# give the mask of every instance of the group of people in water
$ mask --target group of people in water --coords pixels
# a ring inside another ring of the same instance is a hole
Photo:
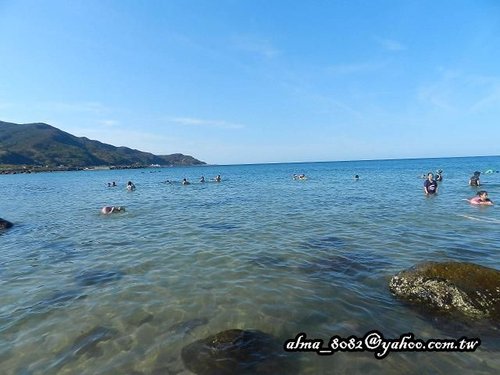
[[[437,194],[439,186],[438,182],[442,181],[443,177],[442,176],[443,170],[439,170],[436,172],[436,176],[431,172],[428,173],[425,181],[424,182],[424,194],[428,196]],[[469,202],[474,205],[493,205],[493,201],[489,199],[487,191],[483,190],[477,192],[476,196],[466,200]],[[480,171],[475,171],[473,175],[469,180],[469,186],[480,187],[480,182],[479,177],[481,173]]]
[[[221,182],[221,177],[222,176],[218,175],[212,180],[218,183]],[[191,183],[185,178],[184,178],[181,183],[184,185],[190,185]],[[204,176],[201,176],[199,180],[199,183],[203,183],[207,182]],[[170,184],[170,181],[169,182]]]
[[[110,214],[123,212],[125,211],[125,207],[121,206],[105,206],[101,208],[101,213],[106,215]],[[126,187],[127,191],[134,191],[136,188],[135,184],[131,181],[127,181]],[[116,187],[118,186],[115,181],[111,182],[108,182],[108,187]]]
[[[424,174],[425,179],[423,188],[425,196],[437,195],[439,188],[439,184],[437,183],[443,181],[443,172],[440,168],[435,174],[430,172],[425,176]],[[493,201],[489,199],[487,191],[483,190],[477,192],[477,195],[467,200],[472,204],[477,205],[493,205]],[[106,214],[119,213],[125,211],[125,208],[121,206],[106,206],[101,209],[101,214]],[[475,171],[469,180],[469,185],[475,187],[480,187],[480,176],[481,172]],[[305,174],[293,174],[293,180],[306,180],[307,178]],[[126,187],[128,191],[134,191],[136,188],[132,181],[128,181]],[[191,184],[185,177],[181,182],[182,185],[189,185]],[[212,180],[216,182],[221,182],[221,176],[219,174]],[[200,176],[199,183],[204,183],[207,181],[204,176]],[[117,186],[114,181],[108,184],[109,187],[113,187]],[[359,180],[359,175],[354,175],[355,180]],[[167,180],[166,183],[172,183],[171,181]]]
[[[307,180],[307,176],[304,174],[293,174],[292,178],[295,180]],[[360,178],[358,174],[355,175],[354,176],[354,180],[360,180],[358,179]]]
[[[101,213],[106,215],[116,213],[120,213],[125,211],[125,207],[121,206],[105,206],[101,208]],[[128,181],[126,187],[127,191],[132,191],[136,190],[136,186],[132,181]],[[220,173],[212,180],[218,183],[222,181]],[[189,185],[191,184],[185,177],[181,182],[182,185]],[[115,181],[111,182],[108,182],[108,187],[116,187],[118,186]],[[206,181],[205,177],[202,175],[199,181],[201,183],[205,183]],[[172,181],[168,180],[164,183],[172,183]]]
[[[134,191],[136,188],[132,181],[128,181],[126,187],[127,190],[130,191]],[[116,187],[118,186],[115,181],[111,182],[108,182],[108,187]]]
[[[222,176],[218,175],[210,181],[213,181],[218,183],[221,182],[221,177]],[[189,185],[192,183],[188,181],[187,178],[183,178],[183,179],[181,182],[182,185]],[[207,182],[207,181],[204,176],[201,176],[199,180],[199,183],[203,183]],[[162,183],[169,184],[175,183],[175,181],[167,180]],[[207,180],[209,181],[211,180]]]

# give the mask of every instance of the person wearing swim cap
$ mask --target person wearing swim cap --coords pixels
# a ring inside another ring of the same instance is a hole
[[[485,191],[479,191],[476,196],[470,199],[469,200],[470,203],[476,205],[493,205],[493,203],[488,197],[488,193]]]
[[[432,195],[437,194],[438,189],[438,185],[436,181],[435,182],[433,173],[428,173],[427,178],[424,183],[424,191],[425,195]]]

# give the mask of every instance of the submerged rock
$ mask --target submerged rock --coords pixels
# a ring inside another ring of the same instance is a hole
[[[56,292],[47,298],[41,301],[31,308],[32,312],[40,313],[41,312],[49,311],[54,308],[65,307],[72,302],[76,300],[83,299],[88,296],[80,290],[67,290],[65,291],[60,291]]]
[[[85,271],[80,273],[75,277],[79,285],[86,286],[95,285],[99,285],[114,281],[119,280],[123,277],[122,273],[118,271],[94,270],[90,271]]]
[[[72,346],[60,353],[50,367],[51,370],[58,370],[70,362],[75,360],[84,355],[91,357],[98,357],[103,353],[99,347],[100,343],[113,339],[118,333],[116,330],[102,326],[98,326],[76,338]]]
[[[198,327],[201,326],[208,324],[208,318],[203,317],[205,318],[197,318],[177,323],[173,325],[168,328],[169,333],[174,334],[179,334],[186,335],[188,334]]]
[[[302,249],[321,250],[326,250],[328,251],[336,249],[345,245],[344,240],[338,237],[332,236],[328,236],[324,237],[316,238],[311,238],[301,243],[300,246]]]
[[[291,262],[286,257],[273,255],[256,255],[250,260],[250,264],[267,269],[271,267],[282,268],[291,268]]]
[[[294,373],[293,368],[287,360],[281,343],[273,336],[257,330],[247,330],[231,329],[194,342],[184,347],[180,353],[184,364],[189,370],[198,375],[223,375],[246,374],[267,374]]]
[[[107,341],[111,339],[117,334],[116,330],[101,326],[97,326],[90,331],[83,334],[76,338],[69,352],[73,356],[78,357],[84,354],[88,354],[91,356],[95,356],[99,355],[98,344],[104,341]]]
[[[0,219],[0,229],[5,229],[10,228],[14,225],[12,223],[8,221],[1,218]]]
[[[490,268],[470,263],[452,262],[437,263],[430,262],[422,264],[401,272],[392,278],[389,285],[391,292],[401,299],[432,311],[455,314],[471,319],[488,319],[500,322],[500,271]]]
[[[199,226],[202,228],[210,229],[216,231],[231,231],[235,230],[239,228],[237,225],[235,225],[228,223],[206,223]]]

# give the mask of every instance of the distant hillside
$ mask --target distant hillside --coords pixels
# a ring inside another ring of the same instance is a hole
[[[56,167],[60,166],[81,168],[95,166],[119,166],[123,167],[144,166],[155,164],[163,166],[184,166],[206,164],[188,155],[178,154],[164,155],[156,155],[124,147],[117,147],[83,137],[77,137],[44,123],[22,124],[9,123],[0,121],[0,165],[18,166],[22,165],[33,166]]]

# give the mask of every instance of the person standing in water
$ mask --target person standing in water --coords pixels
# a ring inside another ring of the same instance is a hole
[[[135,185],[131,182],[133,181],[128,181],[127,185],[127,189],[128,191],[132,191],[136,189]]]
[[[471,178],[470,177],[469,184],[471,186],[480,186],[480,173],[482,172],[477,171],[476,170]]]
[[[435,182],[433,173],[428,173],[427,178],[424,183],[424,191],[425,195],[433,195],[437,193],[438,189],[438,185],[436,181]]]

